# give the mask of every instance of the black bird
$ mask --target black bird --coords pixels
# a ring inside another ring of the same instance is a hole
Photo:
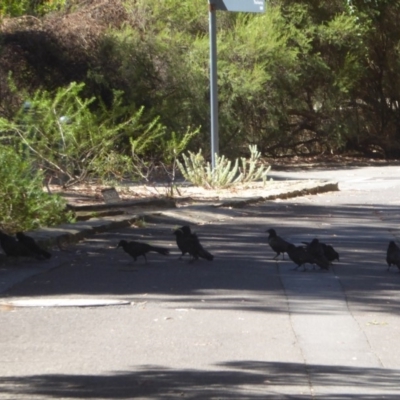
[[[284,253],[287,252],[287,249],[290,243],[284,240],[284,239],[277,235],[275,230],[273,229],[267,229],[269,230],[265,231],[269,233],[268,239],[268,243],[272,249],[272,250],[276,252],[276,256],[272,259],[276,259],[282,252],[282,259],[284,259]]]
[[[190,226],[186,225],[185,225],[178,229],[181,229],[186,236],[188,236],[192,234],[194,234],[194,232],[192,232]]]
[[[330,263],[331,263],[336,260],[339,261],[339,253],[330,245],[328,245],[322,242],[319,242],[320,246],[321,245],[325,258],[327,258]],[[311,243],[305,242],[302,243],[307,246]]]
[[[142,256],[144,257],[146,264],[147,262],[146,254],[149,252],[156,252],[163,255],[169,255],[169,250],[163,247],[153,246],[149,244],[140,242],[132,241],[129,242],[125,240],[121,240],[116,248],[122,247],[124,251],[133,257],[134,261],[136,261],[137,257]]]
[[[7,257],[31,257],[35,255],[23,244],[19,242],[13,237],[5,233],[0,231],[0,244]]]
[[[181,252],[179,259],[183,259],[182,258],[185,254],[189,254],[192,258],[191,254],[194,252],[194,241],[191,237],[192,233],[190,227],[188,226],[183,226],[173,231],[173,233],[176,237],[176,242],[178,247]]]
[[[326,256],[325,256],[323,247],[319,240],[315,238],[309,243],[305,243],[306,245],[306,252],[310,254],[314,259],[314,263],[322,269],[327,270],[329,270],[330,264],[330,262]]]
[[[305,247],[303,246],[296,246],[293,244],[289,244],[287,248],[287,253],[289,257],[289,258],[298,266],[294,268],[297,269],[301,266],[303,266],[303,271],[306,271],[305,264],[315,264],[315,259],[311,254],[307,252]]]
[[[333,246],[325,244],[326,243],[321,243],[325,257],[331,262],[335,261],[335,260],[339,261],[339,254],[333,247]]]
[[[397,266],[400,271],[400,249],[394,241],[390,241],[387,250],[387,254],[386,259],[388,266],[387,270],[389,271],[390,267],[393,265]]]
[[[47,251],[41,248],[32,237],[26,235],[22,232],[17,232],[16,235],[17,238],[19,243],[20,243],[30,250],[33,254],[41,258],[43,258],[47,259],[51,258],[51,254]]]
[[[177,229],[173,233],[176,237],[176,242],[178,247],[182,253],[180,259],[186,254],[190,255],[192,259],[197,260],[198,258],[202,258],[212,262],[214,256],[206,250],[204,248],[201,244],[197,235],[197,234],[191,232],[190,226],[183,226]]]

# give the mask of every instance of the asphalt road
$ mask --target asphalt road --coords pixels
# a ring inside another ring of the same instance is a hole
[[[99,307],[0,307],[0,399],[246,399],[400,399],[400,347],[397,343],[400,331],[400,272],[394,268],[388,272],[385,258],[388,241],[399,239],[400,166],[339,169],[297,169],[273,172],[274,179],[330,179],[339,181],[340,191],[285,200],[272,201],[237,209],[199,207],[164,211],[147,219],[144,225],[97,234],[63,251],[55,251],[53,259],[42,264],[25,261],[0,271],[3,301],[17,299],[110,299],[127,301],[127,305]],[[295,245],[316,237],[334,246],[340,252],[340,261],[328,272],[310,269],[306,272],[296,271],[289,260],[272,261],[274,254],[267,246],[265,229],[272,228]],[[197,231],[205,247],[215,255],[214,261],[180,262],[171,228],[189,222]],[[171,248],[171,256],[149,254],[147,264],[141,259],[136,262],[116,246],[120,239],[139,240]],[[32,270],[32,276],[22,280],[26,270]]]

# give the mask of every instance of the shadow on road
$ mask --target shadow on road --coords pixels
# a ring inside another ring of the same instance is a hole
[[[19,399],[53,398],[74,399],[133,399],[137,398],[156,399],[176,399],[181,398],[193,400],[214,399],[238,399],[242,400],[273,399],[306,399],[315,398],[315,394],[321,399],[337,400],[348,399],[376,399],[380,398],[397,399],[399,395],[391,394],[391,389],[396,388],[400,377],[400,370],[340,366],[310,365],[306,367],[313,376],[314,387],[318,386],[313,395],[305,384],[307,371],[304,364],[275,362],[239,361],[241,362],[229,362],[216,366],[215,370],[186,369],[178,370],[157,366],[145,366],[135,371],[122,371],[118,373],[98,375],[47,374],[18,377],[0,377],[0,393],[12,397],[18,395]],[[373,394],[366,394],[366,390],[370,390]]]

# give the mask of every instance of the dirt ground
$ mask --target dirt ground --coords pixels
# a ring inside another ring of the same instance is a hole
[[[187,199],[209,201],[214,201],[239,197],[251,197],[264,196],[268,192],[295,185],[298,181],[282,182],[276,182],[272,180],[265,183],[261,182],[239,185],[225,189],[207,189],[191,185],[183,184],[175,186],[172,190],[168,185],[158,184],[149,185],[139,184],[135,184],[110,187],[112,186],[84,184],[72,186],[66,189],[56,185],[52,185],[49,187],[52,193],[58,193],[65,197],[69,203],[77,206],[91,204],[104,204],[106,195],[102,193],[114,187],[117,192],[121,202],[135,200],[161,198],[173,198],[177,200],[183,200]]]

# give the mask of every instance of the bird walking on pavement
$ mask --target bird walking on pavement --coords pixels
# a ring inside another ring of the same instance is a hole
[[[334,262],[335,260],[339,261],[339,253],[332,247],[334,246],[329,245],[318,240],[318,242],[322,249],[324,256],[329,262],[330,264]],[[307,246],[308,246],[312,243],[306,242],[301,242]],[[313,239],[316,240],[318,239]]]
[[[307,252],[305,246],[296,246],[293,244],[289,244],[287,248],[287,253],[289,258],[297,265],[294,269],[297,269],[302,266],[303,266],[303,271],[307,270],[306,269],[305,264],[313,264],[315,263],[315,259],[311,254]]]
[[[19,242],[13,237],[1,231],[0,232],[0,245],[7,257],[31,257],[35,255],[23,244]]]
[[[324,249],[322,245],[319,241],[318,239],[314,238],[310,243],[302,242],[307,245],[306,246],[306,252],[310,254],[314,259],[314,263],[322,269],[327,270],[329,270],[330,266],[330,262],[324,253]]]
[[[27,235],[22,232],[17,232],[16,235],[17,238],[19,243],[20,243],[30,250],[34,255],[38,257],[47,259],[51,258],[51,254],[47,251],[40,247],[33,238]]]
[[[339,254],[333,247],[333,246],[325,244],[326,243],[321,243],[323,250],[325,256],[331,263],[336,260],[339,261]]]
[[[156,252],[163,255],[169,255],[169,250],[163,247],[155,246],[142,242],[121,240],[116,248],[122,247],[124,251],[132,257],[136,261],[139,256],[143,256],[147,264],[147,259],[146,254],[150,252]]]
[[[190,255],[192,260],[196,260],[202,258],[207,260],[212,261],[214,257],[211,253],[204,249],[196,233],[191,232],[190,226],[185,225],[180,228],[176,229],[173,233],[176,237],[176,242],[178,247],[182,254],[179,258],[180,260],[186,254]]]
[[[387,250],[386,261],[388,265],[387,271],[389,271],[391,266],[393,265],[397,266],[400,271],[400,249],[397,244],[393,241],[390,241]]]
[[[269,245],[274,252],[275,250],[276,256],[272,259],[276,259],[281,253],[282,255],[282,259],[284,259],[284,255],[285,251],[287,254],[287,248],[291,244],[279,236],[277,234],[275,230],[276,229],[269,229],[265,232],[269,233],[269,235],[267,240]]]

